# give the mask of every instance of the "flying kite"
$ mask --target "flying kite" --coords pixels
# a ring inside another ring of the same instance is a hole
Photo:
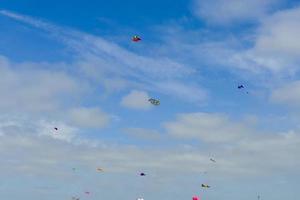
[[[132,37],[132,41],[134,42],[138,42],[142,39],[138,36],[136,35]]]
[[[245,88],[244,85],[239,85],[238,88],[240,90]],[[247,94],[250,94],[248,93],[250,92],[246,91]]]
[[[201,187],[206,188],[210,188],[210,186],[205,184],[202,184]]]
[[[99,172],[102,172],[104,170],[101,168],[97,168],[98,173]]]
[[[140,173],[140,176],[146,176],[146,174],[144,173]]]
[[[243,85],[239,85],[238,88],[239,89],[243,89],[245,87]]]
[[[160,101],[152,98],[151,97],[148,101],[152,104],[156,106],[160,105]]]
[[[215,162],[217,161],[215,160],[211,158],[210,157],[210,161]]]
[[[90,195],[90,192],[86,191],[85,194]]]
[[[200,199],[196,196],[192,197],[192,200],[198,200]]]
[[[59,129],[56,127],[53,128],[57,131]]]

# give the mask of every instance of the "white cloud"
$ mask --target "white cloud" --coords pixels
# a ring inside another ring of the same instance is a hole
[[[235,174],[250,176],[265,175],[283,169],[288,170],[295,170],[294,166],[299,166],[300,164],[296,157],[300,150],[299,146],[300,138],[298,131],[289,131],[282,133],[272,133],[267,134],[255,129],[248,127],[253,123],[247,124],[248,120],[245,121],[235,122],[229,119],[226,115],[215,113],[210,114],[206,113],[190,113],[179,115],[176,121],[165,123],[165,127],[169,135],[181,139],[194,139],[202,141],[201,146],[205,146],[208,147],[201,153],[206,153],[206,155],[213,155],[219,164],[214,170],[216,174],[222,173]],[[200,162],[201,159],[198,160],[195,155],[189,154],[191,158]],[[218,143],[213,146],[207,146],[205,144]]]
[[[277,7],[281,0],[250,0],[252,1],[246,0],[217,0],[213,1],[207,0],[194,0],[193,9],[194,14],[199,17],[204,19],[210,23],[221,24],[239,23],[246,21],[246,22],[256,20],[264,16]]]
[[[81,107],[79,108],[73,108],[70,112],[70,119],[72,123],[73,124],[80,127],[95,128],[102,128],[106,126],[110,121],[110,116],[102,111],[98,108],[89,108]]]
[[[300,43],[298,40],[298,36],[300,33],[300,21],[300,7],[292,9],[278,12],[271,16],[263,20],[260,30],[256,39],[255,45],[251,52],[256,56],[256,62],[264,67],[268,68],[274,71],[281,71],[292,72],[299,69],[298,64],[299,66],[300,61],[299,57]]]
[[[300,33],[299,23],[300,15],[300,7],[280,11],[267,17],[263,18],[253,41],[254,45],[250,48],[242,51],[233,51],[233,52],[229,60],[232,65],[235,65],[244,69],[253,70],[253,69],[260,70],[265,70],[280,75],[294,75],[299,69],[299,65],[300,61],[299,56],[300,44],[298,40],[298,36]]]
[[[250,137],[245,137],[241,132],[237,132],[242,138],[213,133],[209,136],[201,136],[201,138],[208,138],[207,142],[218,141],[226,142],[227,145],[220,145],[208,146],[204,149],[195,147],[185,148],[178,146],[161,147],[156,149],[143,147],[101,143],[94,145],[87,143],[76,143],[76,137],[79,141],[78,135],[71,134],[73,138],[72,142],[59,138],[51,137],[47,132],[52,128],[52,124],[47,122],[43,123],[34,123],[30,124],[26,123],[11,122],[0,125],[0,130],[4,133],[1,137],[0,144],[0,156],[7,159],[1,166],[0,174],[3,173],[8,166],[11,172],[22,172],[36,175],[53,176],[70,176],[70,169],[74,166],[81,166],[86,171],[90,170],[94,171],[99,165],[111,173],[116,173],[121,172],[126,174],[136,172],[142,169],[147,169],[150,171],[160,173],[175,173],[185,175],[186,172],[191,172],[200,173],[208,170],[217,177],[222,178],[236,176],[256,176],[264,174],[271,174],[281,170],[286,170],[293,171],[298,170],[300,163],[297,157],[300,152],[300,137],[298,132],[292,131],[286,133],[272,134],[265,136],[255,134]],[[207,121],[202,117],[202,126],[207,130],[216,125],[215,131],[222,131],[218,126],[224,125],[228,131],[236,131],[236,128],[228,128],[230,124],[237,124],[217,114],[213,116],[207,116]],[[219,164],[213,166],[209,159],[212,154]],[[193,129],[194,121],[187,124]],[[62,126],[60,134],[64,134],[64,126]],[[143,129],[135,129],[134,127],[133,131],[146,131]],[[58,170],[44,170],[49,168]],[[16,124],[8,126],[6,124]],[[190,134],[190,130],[186,130]]]
[[[23,185],[14,184],[13,179],[5,185],[0,194],[1,199],[5,190],[17,191],[23,196],[30,197],[33,185],[57,186],[58,189],[43,192],[47,200],[52,198],[54,193],[59,197],[66,199],[71,195],[76,194],[87,189],[92,192],[93,198],[108,198],[112,196],[110,189],[122,193],[121,198],[125,196],[131,197],[135,195],[135,188],[143,189],[147,188],[146,193],[154,193],[153,199],[159,199],[162,194],[166,194],[166,187],[171,191],[170,196],[175,200],[178,195],[171,196],[174,192],[174,182],[183,182],[194,190],[198,190],[202,181],[209,182],[216,188],[220,185],[228,184],[232,187],[238,187],[243,179],[249,184],[249,179],[256,182],[282,174],[290,174],[294,177],[298,177],[300,164],[298,157],[300,150],[300,138],[298,132],[290,132],[263,137],[249,138],[233,142],[228,142],[226,146],[217,144],[212,146],[197,146],[184,147],[177,145],[173,146],[169,142],[156,140],[162,146],[156,148],[150,147],[99,142],[98,145],[92,146],[86,143],[75,143],[41,134],[33,121],[30,126],[33,130],[27,129],[28,124],[11,121],[3,124],[1,119],[0,127],[4,127],[5,134],[1,136],[0,145],[0,158],[1,156],[0,175],[4,179],[13,177],[14,173],[18,175],[16,183],[26,181],[26,190]],[[147,173],[145,187],[141,186],[141,180],[138,174],[141,170]],[[211,154],[216,159],[217,163],[213,163],[209,161]],[[103,168],[104,172],[99,174],[96,170],[97,166]],[[255,189],[261,189],[259,185],[253,184]],[[16,127],[6,127],[10,124],[19,125]],[[134,192],[128,194],[125,189]],[[128,187],[121,180],[126,180]],[[273,187],[273,183],[265,181]],[[29,199],[39,199],[37,196]],[[205,170],[208,174],[202,174]],[[71,169],[75,167],[75,172]],[[191,194],[189,190],[187,196]],[[236,180],[231,182],[232,178]],[[219,195],[223,195],[222,191]]]
[[[26,63],[14,64],[4,57],[0,56],[0,72],[2,76],[0,83],[0,91],[1,95],[0,104],[0,109],[3,111],[28,111],[30,112],[56,110],[60,108],[64,103],[63,98],[68,96],[74,98],[81,94],[81,90],[77,83],[76,79],[62,72],[56,71],[44,70],[33,68],[33,64]],[[25,69],[21,66],[27,67]]]
[[[193,139],[198,139],[205,142],[232,142],[240,140],[245,134],[249,131],[246,126],[241,123],[232,123],[229,118],[225,115],[221,114],[207,113],[191,113],[187,114],[182,114],[178,115],[177,120],[173,122],[165,123],[165,127],[168,133],[173,136],[180,138]]]
[[[126,107],[128,108],[137,109],[146,110],[151,108],[152,106],[148,101],[150,97],[149,97],[148,93],[143,91],[139,91],[133,90],[127,95],[123,97],[121,101],[121,105]]]
[[[300,21],[300,6],[295,8],[281,11],[274,14],[270,16],[262,21],[262,26],[260,29],[259,34],[256,40],[256,44],[255,48],[260,52],[266,54],[276,55],[287,56],[295,57],[300,55],[299,51],[300,49],[300,42],[298,41],[298,37],[300,33],[300,27],[299,29]]]
[[[284,133],[274,134],[266,136],[257,136],[250,139],[246,139],[240,142],[235,150],[237,162],[240,166],[246,169],[247,167],[257,165],[258,169],[253,169],[253,173],[261,173],[265,170],[266,174],[269,169],[269,172],[276,171],[282,169],[288,171],[292,169],[296,166],[300,166],[300,162],[297,160],[297,154],[300,150],[300,148],[298,147],[300,140],[299,132],[289,131]],[[259,160],[269,162],[267,163],[263,162],[259,162]],[[245,158],[246,154],[250,157]]]
[[[300,106],[300,81],[293,81],[295,82],[288,83],[272,91],[271,97],[270,97],[272,102],[288,105],[286,106]]]

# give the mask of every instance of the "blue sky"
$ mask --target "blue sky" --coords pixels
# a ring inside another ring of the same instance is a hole
[[[257,199],[257,194],[263,199],[281,199],[296,200],[299,195],[299,178],[300,128],[298,122],[300,111],[299,51],[300,17],[300,4],[295,1],[273,0],[227,0],[153,1],[149,2],[133,1],[70,1],[2,0],[0,4],[0,73],[2,77],[0,81],[0,175],[4,181],[0,182],[0,199],[16,200],[21,198],[30,200],[71,199],[73,195],[88,200],[99,199],[171,199],[176,200],[191,199],[195,194],[204,199]],[[149,97],[161,100],[161,106],[153,106],[148,101]],[[141,43],[133,43],[130,38],[137,33],[142,39]],[[202,183],[211,185],[210,189],[204,190],[200,187]],[[246,86],[243,90],[236,89],[239,84]],[[103,174],[96,171],[98,167],[104,168]],[[146,177],[138,176],[141,171],[146,172]],[[218,162],[212,163],[209,158],[213,158]]]

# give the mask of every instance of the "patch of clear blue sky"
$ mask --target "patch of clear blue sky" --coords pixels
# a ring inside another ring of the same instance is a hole
[[[70,54],[67,55],[66,52],[65,46],[47,36],[48,35],[41,31],[15,21],[6,17],[1,16],[0,19],[1,28],[0,33],[0,54],[7,57],[12,60],[16,62],[30,61],[34,62],[38,62],[43,61],[49,62],[62,61],[60,60],[68,61]]]
[[[0,2],[1,9],[6,9],[36,17],[41,17],[62,25],[71,26],[85,30],[92,30],[99,27],[99,19],[108,19],[117,23],[132,27],[140,28],[150,24],[157,24],[157,22],[161,22],[167,19],[172,19],[177,18],[179,15],[190,14],[187,5],[187,1],[183,0],[176,0],[176,4],[171,0],[158,1],[160,0],[148,1],[130,0],[126,1],[114,0],[107,1],[99,0],[91,0],[87,2],[82,0],[64,1],[56,0],[50,1],[28,0],[21,1],[15,0],[4,0]]]

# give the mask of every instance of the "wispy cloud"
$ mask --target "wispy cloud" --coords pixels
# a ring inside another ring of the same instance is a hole
[[[282,1],[280,0],[254,0],[250,1],[246,0],[218,0],[214,1],[204,0],[194,0],[193,9],[195,15],[211,23],[222,25],[227,25],[233,23],[239,23],[252,21],[256,21],[265,16],[270,12],[277,8]]]
[[[156,82],[161,82],[162,85],[165,80],[166,82],[175,81],[180,82],[189,75],[195,73],[195,70],[181,63],[166,56],[160,57],[153,57],[134,53],[121,47],[117,44],[99,37],[62,27],[60,27],[44,22],[40,20],[36,20],[27,16],[20,15],[9,11],[0,11],[1,14],[14,19],[41,29],[51,33],[66,45],[73,49],[77,54],[77,59],[75,65],[82,71],[85,76],[101,83],[106,87],[110,87],[107,84],[108,79],[123,80],[128,84],[135,87],[150,91],[155,91],[165,93],[165,90],[161,90],[161,87],[156,87]],[[195,94],[190,93],[186,93],[186,99],[190,99],[194,102]],[[180,90],[174,91],[167,95],[182,95],[176,93],[181,91]],[[200,85],[197,90],[203,90]]]

